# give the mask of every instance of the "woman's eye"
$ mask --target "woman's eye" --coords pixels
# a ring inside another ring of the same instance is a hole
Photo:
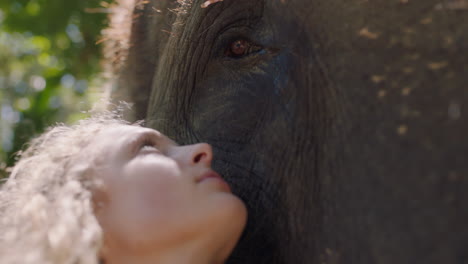
[[[255,44],[248,40],[244,39],[238,39],[230,43],[225,52],[225,55],[232,58],[241,58],[263,49],[264,48],[260,46]]]
[[[152,145],[145,145],[141,147],[139,152],[142,154],[161,153],[161,152],[156,146]]]
[[[140,145],[140,151],[159,151],[159,150],[156,145],[154,141],[146,139]]]
[[[141,147],[141,150],[152,150],[157,149],[155,146],[151,145],[145,145]]]

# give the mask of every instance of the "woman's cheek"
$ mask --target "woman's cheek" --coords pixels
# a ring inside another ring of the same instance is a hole
[[[164,225],[165,219],[170,213],[171,206],[176,206],[171,203],[164,190],[160,190],[157,188],[152,189],[151,186],[145,185],[141,185],[140,187],[134,186],[120,193],[119,198],[112,201],[111,218],[110,217],[111,222],[116,224],[115,229],[124,231],[124,234],[134,237],[136,239],[141,232],[147,232],[156,226]]]
[[[127,179],[124,184],[126,189],[131,191],[132,200],[139,205],[134,207],[146,212],[144,214],[149,216],[157,212],[167,212],[171,210],[175,204],[184,194],[185,190],[183,190],[184,184],[180,171],[176,163],[162,159],[149,159],[147,158],[129,165],[126,171]]]
[[[152,154],[136,158],[132,162],[128,164],[126,174],[131,174],[141,179],[146,179],[148,176],[150,179],[154,178],[158,178],[175,177],[181,174],[180,169],[177,163],[173,160],[161,155]]]

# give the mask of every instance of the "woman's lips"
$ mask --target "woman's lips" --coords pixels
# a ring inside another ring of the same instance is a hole
[[[217,173],[213,171],[209,171],[201,176],[197,181],[198,182],[210,181],[217,182],[219,186],[223,188],[225,191],[230,192],[231,192],[231,189],[227,182]]]

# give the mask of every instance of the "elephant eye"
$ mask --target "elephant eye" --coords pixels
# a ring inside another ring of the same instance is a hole
[[[241,58],[263,49],[264,48],[259,45],[257,45],[248,40],[244,39],[236,39],[236,40],[230,43],[227,48],[225,52],[226,57],[237,58]]]

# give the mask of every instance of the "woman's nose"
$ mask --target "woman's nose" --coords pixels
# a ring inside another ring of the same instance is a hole
[[[213,158],[212,148],[209,144],[205,143],[198,143],[200,144],[189,145],[191,146],[186,146],[189,155],[187,155],[189,164],[194,165],[198,164],[202,164],[206,166],[211,166],[211,162]]]

